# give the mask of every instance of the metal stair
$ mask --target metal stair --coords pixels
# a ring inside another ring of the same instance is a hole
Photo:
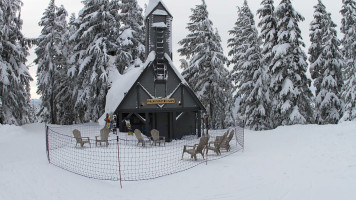
[[[165,28],[156,28],[156,58],[155,75],[156,80],[163,81],[165,81],[167,78],[167,69],[165,63],[164,52],[165,54],[164,47],[164,40]]]

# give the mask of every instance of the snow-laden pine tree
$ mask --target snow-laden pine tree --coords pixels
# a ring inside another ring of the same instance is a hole
[[[121,3],[119,4],[120,12],[120,20],[121,24],[119,41],[121,47],[117,54],[117,67],[122,75],[126,69],[132,66],[136,67],[140,66],[143,62],[145,58],[145,40],[144,25],[142,13],[142,8],[138,5],[137,0],[121,0]]]
[[[57,85],[55,92],[56,96],[55,97],[56,101],[57,115],[57,124],[67,124],[65,125],[71,124],[75,121],[75,117],[76,113],[74,109],[74,104],[72,96],[73,94],[74,81],[69,75],[68,71],[70,66],[70,56],[73,52],[73,44],[68,41],[70,37],[75,31],[75,27],[73,24],[75,20],[75,16],[76,15],[72,14],[69,20],[69,26],[66,20],[67,12],[62,5],[61,7],[58,8],[57,14],[57,21],[56,23],[65,28],[63,29],[62,42],[63,40],[62,47],[62,57],[58,65],[58,77],[56,85]]]
[[[273,121],[275,126],[312,123],[314,120],[314,116],[312,104],[312,94],[309,88],[311,83],[311,81],[306,77],[306,72],[308,65],[306,61],[307,57],[305,53],[302,49],[304,45],[298,23],[304,19],[292,6],[291,0],[282,0],[278,7],[276,8],[275,13],[278,29],[277,38],[278,36],[277,44],[273,49],[274,57],[272,61],[273,65],[270,70],[271,74],[271,104],[273,112],[271,118]]]
[[[41,108],[39,114],[41,119],[45,122],[53,124],[57,124],[57,105],[59,102],[56,98],[58,91],[59,81],[62,75],[60,71],[67,65],[66,58],[68,56],[65,50],[65,40],[64,36],[66,32],[67,26],[65,19],[67,13],[64,8],[58,8],[55,4],[55,0],[51,0],[48,7],[45,11],[39,23],[42,28],[41,33],[37,40],[37,47],[35,50],[37,57],[34,62],[37,64],[37,87],[38,85],[37,93],[41,95]]]
[[[327,23],[325,21],[326,9],[324,5],[323,4],[322,6],[320,1],[318,1],[318,5],[314,6],[315,10],[313,15],[315,19],[311,22],[310,27],[310,35],[309,33],[311,44],[308,53],[309,53],[310,69],[311,74],[313,79],[316,79],[318,76],[318,79],[314,81],[314,85],[316,89],[320,88],[321,82],[320,84],[321,79],[319,77],[321,77],[321,64],[323,63],[318,63],[318,59],[320,56],[323,50],[323,43],[322,39],[324,35],[323,31],[325,31],[326,27],[322,27]],[[317,112],[316,115],[318,115]]]
[[[342,96],[344,100],[345,104],[344,109],[344,114],[341,121],[348,121],[356,119],[356,2],[353,0],[343,0],[342,10],[340,11],[343,17],[342,20],[341,31],[344,35],[342,42],[342,51],[344,56],[345,62],[345,67],[343,71],[344,79],[345,80],[344,85]]]
[[[227,77],[225,79],[225,83],[223,89],[225,95],[224,98],[225,106],[224,113],[225,111],[224,117],[226,118],[222,119],[222,128],[224,129],[230,127],[235,126],[235,120],[236,122],[234,110],[235,110],[236,105],[235,104],[236,100],[234,97],[235,91],[236,91],[234,86],[232,83],[231,73],[226,69],[227,70],[224,70],[226,75],[223,76]]]
[[[0,28],[1,32],[0,37],[0,92],[2,103],[2,122],[6,124],[12,124],[21,125],[29,122],[29,118],[31,110],[30,105],[30,82],[32,79],[28,71],[28,68],[25,64],[27,55],[29,55],[28,50],[28,43],[25,39],[21,31],[23,22],[20,16],[21,8],[23,4],[21,0],[1,0],[0,5]]]
[[[315,6],[314,19],[311,24],[310,32],[311,47],[310,45],[309,52],[310,55],[309,60],[311,64],[310,69],[311,76],[314,80],[314,85],[316,89],[315,108],[316,106],[316,122],[320,124],[337,124],[342,115],[342,110],[341,91],[343,84],[342,70],[343,66],[343,57],[339,48],[340,44],[341,44],[337,37],[337,32],[335,29],[336,25],[331,18],[331,14],[326,11],[326,8],[323,3],[319,0],[317,5]]]
[[[261,63],[264,66],[268,69],[270,69],[272,62],[273,56],[274,58],[273,49],[275,45],[276,47],[277,41],[277,33],[278,31],[277,26],[277,22],[274,13],[275,8],[274,7],[274,1],[272,0],[263,0],[260,5],[264,6],[257,11],[260,19],[261,19],[258,25],[261,29],[260,39],[261,39],[263,43],[262,47],[263,47],[261,52],[262,56]]]
[[[70,68],[70,72],[76,83],[73,92],[74,92],[73,96],[75,101],[76,121],[81,122],[86,122],[90,120],[96,121],[104,112],[105,106],[106,96],[108,89],[108,68],[110,64],[110,56],[111,52],[119,49],[118,43],[120,23],[119,24],[118,1],[116,0],[112,1],[106,0],[83,0],[84,7],[80,12],[78,18],[75,23],[77,27],[77,31],[71,36],[70,41],[75,43],[74,50],[71,60],[74,65]]]
[[[258,25],[261,29],[260,38],[262,42],[262,46],[261,55],[262,55],[261,62],[262,67],[264,67],[266,71],[266,79],[267,95],[268,99],[271,99],[270,93],[271,77],[272,61],[274,57],[274,53],[273,49],[277,44],[277,34],[278,32],[277,21],[274,13],[275,9],[273,0],[263,0],[261,3],[261,8],[257,12],[259,16],[260,20]],[[269,121],[269,128],[275,127],[274,123],[271,116],[275,115],[274,114],[274,110],[271,109],[271,106],[268,106],[268,111],[266,114]]]
[[[193,9],[191,9],[192,13],[187,28],[189,30],[189,34],[178,43],[183,46],[178,50],[181,56],[185,56],[189,62],[182,74],[194,91],[207,110],[207,112],[210,117],[210,125],[217,128],[222,126],[221,119],[225,119],[226,112],[225,109],[226,105],[225,96],[230,94],[223,90],[228,81],[226,75],[227,70],[224,65],[228,59],[224,56],[221,44],[221,39],[218,33],[214,31],[212,22],[208,16],[207,6],[204,0],[202,0],[202,4],[198,5]]]
[[[267,82],[268,77],[266,68],[261,63],[261,51],[260,47],[261,41],[259,40],[257,28],[255,26],[254,16],[249,7],[246,0],[245,0],[243,6],[238,11],[238,18],[233,29],[228,32],[233,37],[228,40],[228,47],[230,47],[229,56],[232,56],[230,63],[234,65],[232,72],[232,79],[236,85],[237,93],[236,98],[239,97],[241,98],[238,109],[238,114],[244,118],[246,126],[254,130],[262,130],[269,129],[268,108],[269,99],[268,95]]]

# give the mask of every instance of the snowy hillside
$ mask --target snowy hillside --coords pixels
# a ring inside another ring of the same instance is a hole
[[[164,200],[168,199],[177,200],[189,199],[202,200],[210,199],[219,200],[225,199],[234,200],[260,200],[271,199],[300,200],[304,199],[321,200],[356,200],[356,194],[354,190],[356,186],[356,122],[349,122],[336,125],[319,126],[315,125],[282,127],[271,131],[256,132],[246,131],[246,148],[244,153],[240,152],[228,157],[208,163],[184,172],[148,181],[132,182],[123,182],[123,190],[118,182],[93,180],[73,174],[48,164],[45,151],[44,124],[33,124],[20,127],[5,125],[0,125],[0,200],[60,200],[83,199],[107,200],[120,199],[129,200],[145,199]]]

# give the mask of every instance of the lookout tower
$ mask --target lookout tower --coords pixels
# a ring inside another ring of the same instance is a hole
[[[146,34],[146,58],[150,52],[155,51],[156,53],[156,62],[154,63],[155,73],[155,81],[159,82],[163,82],[167,80],[168,75],[167,70],[167,64],[164,57],[165,54],[169,55],[172,60],[172,22],[173,18],[164,3],[160,0],[150,0],[150,1],[146,10],[145,18]]]
[[[145,16],[146,34],[146,61],[141,67],[135,68],[131,68],[115,82],[113,84],[107,95],[105,113],[113,113],[117,114],[120,131],[126,131],[125,121],[130,121],[132,129],[139,129],[148,136],[150,136],[150,130],[155,129],[159,131],[161,136],[165,136],[167,140],[179,138],[185,135],[194,134],[201,135],[201,113],[206,110],[188,84],[175,67],[172,60],[172,16],[165,5],[161,0],[150,0]],[[104,114],[100,120],[101,122],[105,118]]]

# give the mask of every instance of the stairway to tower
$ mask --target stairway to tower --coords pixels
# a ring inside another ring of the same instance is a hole
[[[166,68],[164,55],[165,53],[164,46],[164,42],[165,28],[156,28],[156,63],[155,70],[156,80],[166,80],[167,78],[167,70]]]

